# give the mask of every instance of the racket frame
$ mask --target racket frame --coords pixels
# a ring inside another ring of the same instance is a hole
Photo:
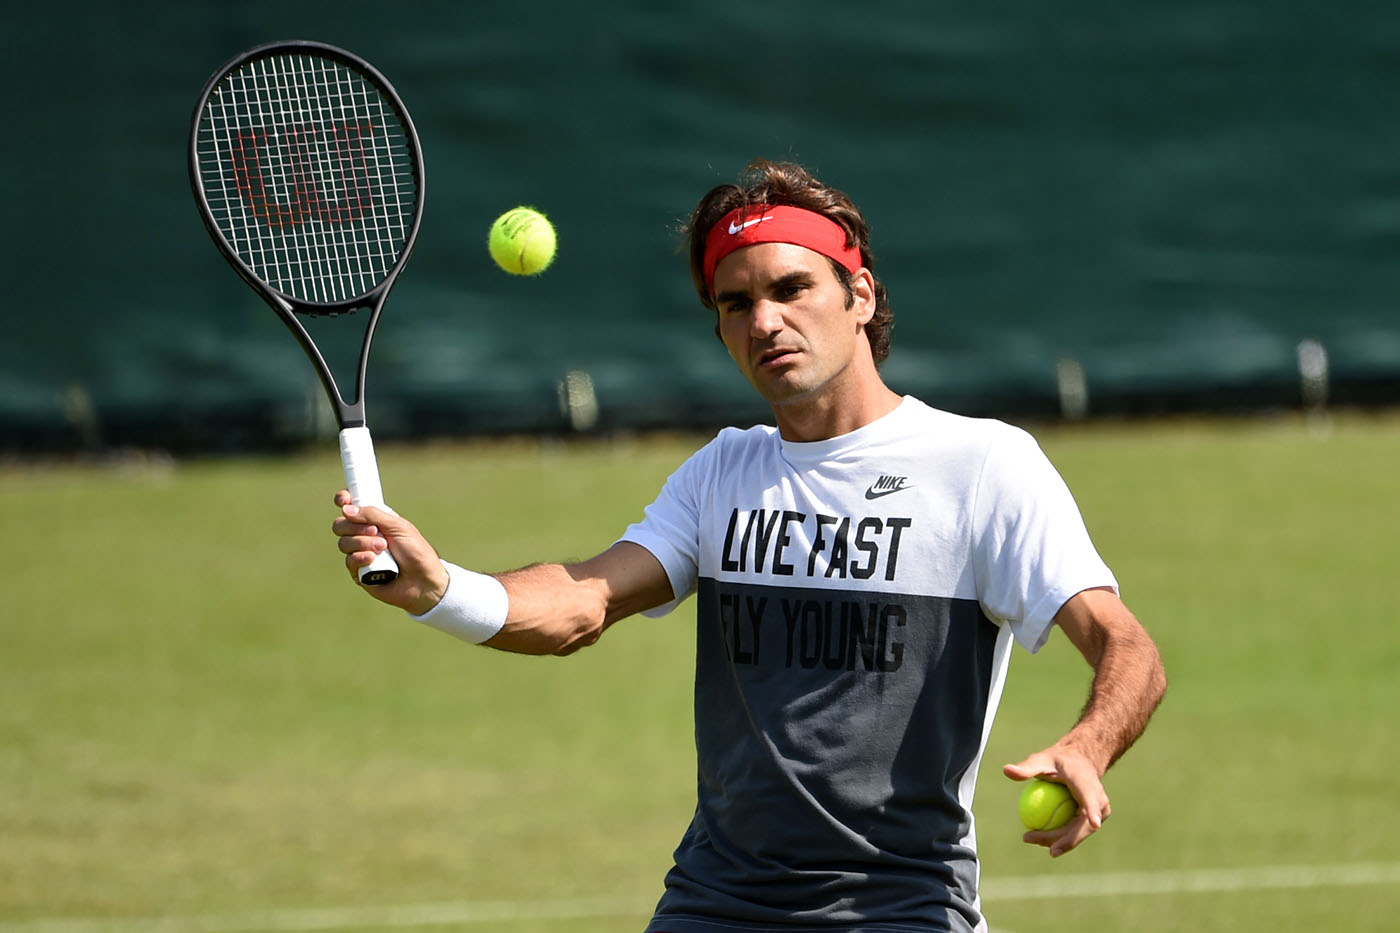
[[[290,40],[265,43],[241,52],[218,68],[202,89],[193,112],[189,151],[189,173],[202,221],[222,253],[242,278],[267,301],[293,334],[315,366],[342,428],[365,425],[364,390],[372,339],[387,296],[407,262],[416,241],[421,222],[425,190],[423,161],[419,137],[407,110],[394,87],[380,71],[356,54],[326,43],[310,40]],[[417,188],[412,215],[400,253],[383,281],[365,293],[334,302],[311,301],[286,294],[263,280],[241,257],[219,227],[210,207],[200,167],[198,131],[204,110],[215,88],[232,72],[253,61],[279,54],[314,54],[336,60],[369,78],[400,120]],[[370,311],[356,369],[354,398],[348,401],[341,391],[333,372],[298,315],[329,316],[352,313],[367,307]]]

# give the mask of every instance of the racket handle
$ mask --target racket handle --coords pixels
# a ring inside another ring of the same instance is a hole
[[[339,436],[342,461],[349,491],[355,504],[386,509],[377,463],[369,430],[364,426],[341,429]],[[367,586],[381,585],[393,582],[398,577],[398,565],[387,549],[378,554],[373,562],[357,571],[360,582]]]

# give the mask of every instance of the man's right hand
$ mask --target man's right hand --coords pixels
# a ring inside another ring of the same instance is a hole
[[[335,504],[341,508],[341,515],[333,522],[332,529],[338,537],[339,550],[345,555],[345,563],[352,579],[358,584],[358,570],[371,563],[377,554],[387,548],[399,565],[399,577],[392,583],[362,588],[375,598],[419,616],[436,606],[446,592],[449,577],[437,553],[414,525],[386,508],[354,506],[350,493],[342,488],[335,496]]]

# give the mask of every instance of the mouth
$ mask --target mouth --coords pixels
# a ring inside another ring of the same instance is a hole
[[[756,366],[761,369],[771,369],[795,361],[797,357],[797,350],[793,348],[772,348],[763,351],[756,357]]]

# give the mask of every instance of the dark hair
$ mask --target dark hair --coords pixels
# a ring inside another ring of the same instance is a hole
[[[869,244],[869,227],[862,213],[845,193],[822,183],[803,167],[794,163],[757,159],[750,163],[736,184],[724,184],[711,189],[699,202],[686,229],[690,258],[691,275],[702,305],[716,309],[713,295],[704,277],[703,264],[708,233],[720,219],[738,207],[752,205],[790,205],[820,213],[841,226],[847,233],[847,246],[859,246],[862,263],[874,275],[873,258]],[[874,276],[875,314],[864,327],[877,367],[889,355],[893,317],[885,286]],[[832,268],[847,294],[848,307],[853,298],[850,273],[834,260],[830,260]]]

